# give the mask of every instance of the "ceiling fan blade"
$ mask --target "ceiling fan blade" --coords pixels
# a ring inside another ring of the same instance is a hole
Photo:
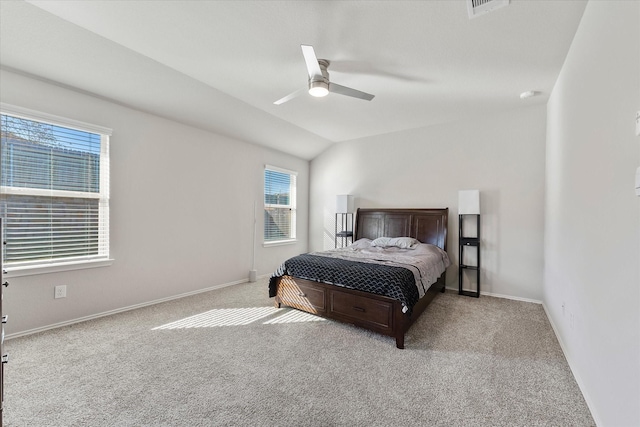
[[[317,58],[314,50],[312,46],[308,45],[301,45],[302,50],[305,61],[310,79],[312,79],[315,77],[322,77],[322,72]]]
[[[284,103],[308,91],[307,88],[302,88],[274,102],[275,105],[279,105]]]
[[[329,92],[340,94],[365,100],[370,101],[376,96],[354,89],[340,85],[330,82],[329,85]]]

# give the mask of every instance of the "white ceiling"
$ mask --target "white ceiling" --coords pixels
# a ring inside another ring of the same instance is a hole
[[[466,119],[526,105],[545,102],[555,82],[587,2],[576,0],[512,0],[509,6],[469,20],[465,0],[419,1],[43,1],[1,0],[0,5],[0,63],[4,68],[31,74],[197,127],[311,159],[335,142]],[[300,44],[312,44],[319,58],[329,59],[331,81],[377,95],[370,102],[333,94],[320,99],[305,95],[277,107],[272,102],[308,84]],[[541,93],[537,97],[521,100],[518,94],[531,89]]]

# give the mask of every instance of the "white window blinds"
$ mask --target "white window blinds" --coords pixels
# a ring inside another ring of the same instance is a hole
[[[270,166],[266,166],[264,176],[265,185],[264,189],[264,243],[291,240],[296,238],[296,172]]]
[[[23,115],[0,114],[1,144],[0,214],[4,219],[4,239],[6,243],[3,262],[8,267],[15,266],[48,264],[71,261],[109,258],[109,134],[51,123]]]

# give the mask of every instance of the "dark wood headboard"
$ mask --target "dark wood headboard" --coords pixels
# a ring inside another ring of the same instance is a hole
[[[446,251],[448,214],[448,208],[436,209],[391,209],[375,208],[367,209],[359,208],[356,213],[355,240],[363,238],[374,239],[378,237],[413,237],[421,242],[435,245]]]

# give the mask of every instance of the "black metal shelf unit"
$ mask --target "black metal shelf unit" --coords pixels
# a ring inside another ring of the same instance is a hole
[[[480,230],[480,214],[460,214],[459,217],[459,279],[459,295],[471,296],[476,298],[480,296]],[[465,270],[476,271],[476,291],[464,290],[463,287],[463,276]],[[474,237],[465,236],[463,228],[464,218],[467,216],[476,216],[476,236]],[[467,265],[463,263],[465,251],[464,248],[476,247],[476,260],[475,265]]]
[[[353,243],[353,227],[354,213],[336,213],[335,226],[334,243],[336,248],[346,247],[351,243]]]

